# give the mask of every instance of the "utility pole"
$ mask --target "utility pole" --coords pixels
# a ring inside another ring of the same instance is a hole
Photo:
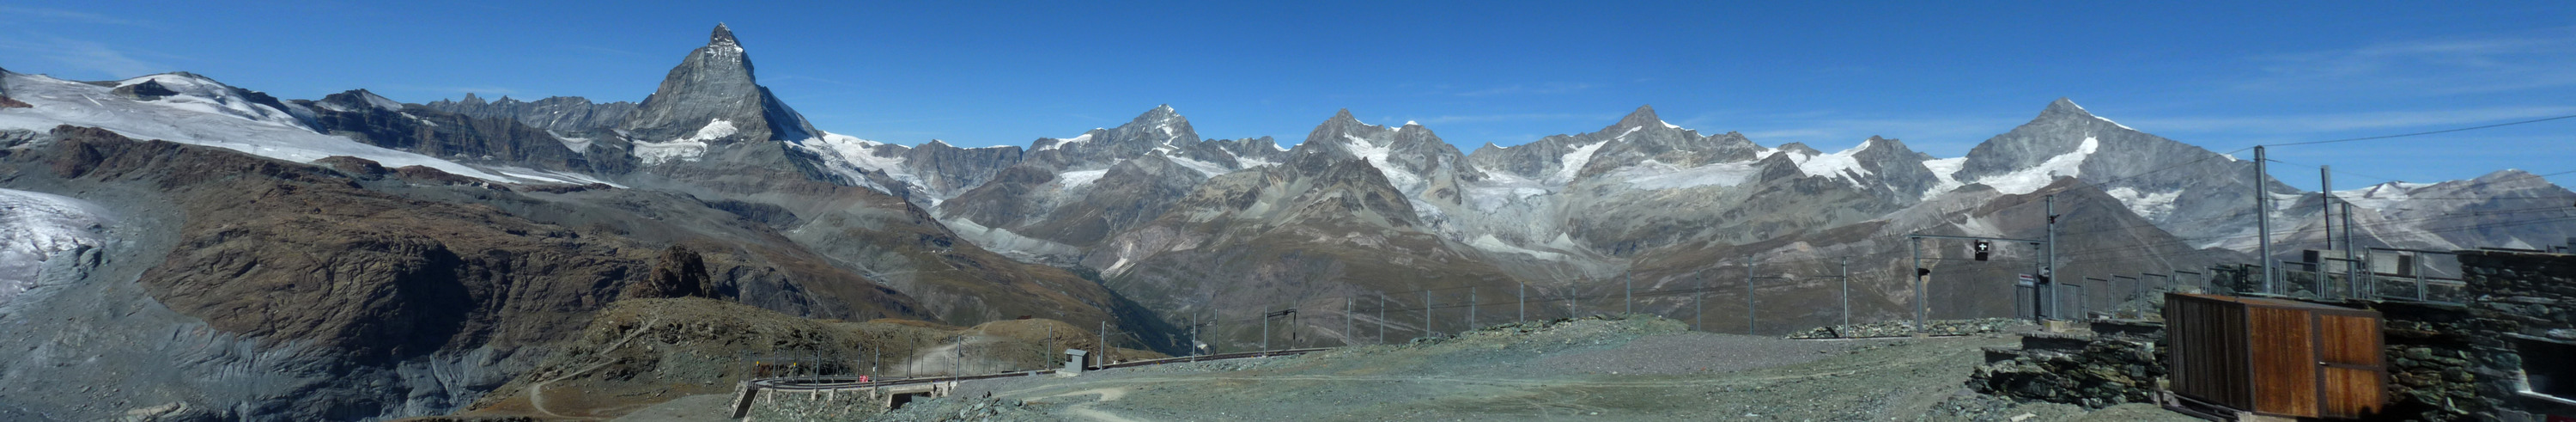
[[[1355,299],[1350,298],[1346,298],[1345,312],[1341,314],[1345,320],[1345,328],[1341,333],[1346,346],[1356,344],[1351,340],[1354,336],[1352,329],[1352,313],[1355,307]]]
[[[2373,289],[2370,293],[2361,293],[2363,275],[2362,268],[2366,267],[2363,261],[2368,255],[2358,255],[2362,249],[2354,242],[2356,228],[2352,206],[2349,202],[2342,202],[2343,219],[2344,249],[2347,283],[2353,286],[2354,295],[2364,298],[2376,298],[2375,282],[2370,284]]]
[[[1623,272],[1624,290],[1623,303],[1623,313],[1630,314],[1634,313],[1633,308],[1634,304],[1633,293],[1633,277],[1632,273]]]
[[[1270,339],[1270,323],[1273,307],[1265,306],[1264,313],[1262,318],[1263,324],[1263,332],[1261,342],[1261,349],[1266,352],[1270,350],[1268,343]]]
[[[1841,282],[1842,312],[1843,326],[1848,328],[1851,324],[1850,319],[1850,297],[1848,273],[1848,257],[1843,257],[1838,259],[1838,273],[1837,277]]]
[[[1921,260],[1920,245],[1922,241],[1922,237],[1911,237],[1911,262],[1915,270],[1909,275],[1915,295],[1914,301],[1917,308],[1917,315],[1914,326],[1914,331],[1919,333],[1924,331],[1925,301],[1924,289],[1926,285],[1925,278],[1927,270],[1923,268]]]
[[[1701,282],[1702,286],[1693,289],[1694,297],[1694,313],[1693,330],[1698,331],[1705,331],[1704,322],[1704,306],[1707,282],[1705,278],[1701,277],[1699,273],[1695,272],[1692,278],[1697,281]]]
[[[1470,297],[1469,306],[1470,310],[1467,321],[1467,326],[1466,330],[1472,330],[1478,328],[1477,321],[1477,311],[1476,307],[1477,303],[1476,289],[1471,285],[1469,288]]]
[[[1098,356],[1093,361],[1104,365],[1108,361],[1109,347],[1106,342],[1106,335],[1108,331],[1106,328],[1106,320],[1099,322],[1100,328],[1098,332],[1099,339],[1096,345],[1100,350],[1093,355]],[[1265,343],[1266,341],[1266,333],[1265,335]]]
[[[1747,334],[1752,335],[1756,333],[1756,318],[1754,292],[1754,267],[1753,254],[1748,253],[1745,257],[1746,267],[1745,281],[1744,285],[1747,304]]]
[[[1422,308],[1424,323],[1423,329],[1424,333],[1422,337],[1430,337],[1433,333],[1432,309],[1430,305],[1431,291],[1427,289],[1423,291],[1423,306]]]
[[[2255,211],[2258,217],[2258,259],[2262,272],[2263,290],[2264,294],[2278,294],[2274,279],[2273,256],[2270,251],[2271,235],[2269,228],[2269,218],[2270,210],[2267,185],[2263,183],[2267,175],[2265,146],[2253,146],[2255,175],[2251,181],[2255,188]]]
[[[2331,180],[2331,165],[2320,165],[2320,179],[2321,185],[2320,200],[2321,222],[2320,227],[2326,250],[2335,250],[2334,223],[2334,198]],[[2321,276],[2320,281],[2320,289],[2322,290],[2323,280]]]
[[[1515,282],[1518,286],[1516,292],[1516,301],[1518,304],[1518,322],[1526,323],[1526,282]]]
[[[2060,307],[2060,299],[2054,276],[2054,270],[2057,265],[2057,251],[2056,247],[2057,221],[2060,216],[2055,210],[2055,193],[2045,196],[2046,231],[2045,246],[2046,251],[2045,264],[2040,275],[2047,283],[2048,316],[2052,318],[2063,318]],[[1924,318],[1918,314],[1918,321]],[[1920,300],[1920,291],[1917,298]]]
[[[1380,294],[1381,299],[1378,314],[1377,344],[1384,344],[1387,320],[1384,314],[1391,303],[1382,291]]]

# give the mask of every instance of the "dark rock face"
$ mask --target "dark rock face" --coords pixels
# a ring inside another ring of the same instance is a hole
[[[516,120],[529,126],[565,134],[587,133],[615,127],[637,109],[637,103],[621,101],[597,104],[583,97],[548,97],[533,102],[514,99],[505,96],[495,101],[487,101],[470,93],[461,100],[442,100],[423,105],[431,109],[481,118],[499,118]]]
[[[935,141],[899,152],[906,164],[930,191],[956,194],[991,181],[1005,168],[1022,161],[1025,152],[1019,147],[1013,146],[968,149],[955,147],[943,142]]]
[[[110,92],[122,97],[144,101],[158,100],[165,97],[179,94],[178,92],[169,89],[155,81],[146,81],[141,83],[119,87]]]
[[[505,186],[446,175],[424,167],[389,169],[365,160],[344,157],[320,160],[327,168],[266,159],[224,150],[155,141],[133,141],[103,130],[64,126],[51,132],[52,145],[0,156],[0,178],[14,187],[30,184],[115,187],[154,194],[132,209],[176,226],[163,256],[119,256],[144,262],[136,292],[224,334],[293,352],[305,370],[332,375],[307,384],[242,384],[232,388],[270,388],[248,418],[349,419],[444,412],[494,385],[447,385],[443,377],[424,384],[399,372],[458,354],[489,353],[496,371],[510,371],[530,356],[574,333],[581,320],[636,284],[647,294],[719,297],[800,315],[847,318],[922,317],[918,302],[789,243],[774,230],[683,197],[624,189],[530,196],[496,188]]]
[[[394,102],[361,89],[335,94],[306,104],[313,112],[312,122],[316,129],[326,133],[341,135],[369,144],[467,163],[497,164],[551,170],[614,175],[631,170],[635,163],[615,148],[585,148],[580,151],[573,150],[570,143],[545,130],[529,126],[508,118],[481,118]]]
[[[728,29],[720,24],[711,36],[709,44],[693,51],[671,71],[655,93],[640,104],[633,115],[617,127],[637,141],[660,142],[691,138],[716,120],[723,120],[734,128],[734,134],[707,141],[717,145],[740,141],[804,140],[821,134],[804,119],[755,81],[753,66],[743,48]]]
[[[665,251],[654,266],[650,275],[645,281],[628,285],[622,297],[627,299],[646,298],[715,297],[716,288],[700,255],[684,246],[674,245]]]

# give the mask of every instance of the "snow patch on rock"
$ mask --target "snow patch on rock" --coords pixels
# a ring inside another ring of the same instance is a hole
[[[103,228],[110,222],[109,214],[103,207],[73,198],[43,193],[0,188],[0,305],[5,305],[18,295],[33,287],[47,261],[63,253],[86,247],[97,247],[104,244]]]
[[[1964,183],[1956,179],[1956,174],[1962,170],[1966,161],[1966,157],[1927,160],[1921,163],[1937,178],[1938,182],[1923,193],[1922,198],[1927,199],[1942,194],[1966,185]]]
[[[1106,170],[1087,170],[1085,171],[1076,171],[1066,172],[1059,174],[1057,182],[1068,189],[1073,188],[1077,188],[1089,185],[1105,176]]]
[[[387,167],[424,166],[454,174],[486,180],[510,182],[512,178],[451,161],[364,144],[345,137],[316,133],[287,111],[248,101],[230,88],[210,81],[176,74],[155,75],[121,81],[120,85],[138,84],[150,79],[180,94],[153,101],[138,101],[111,94],[111,88],[43,76],[11,73],[0,78],[9,88],[11,97],[36,107],[0,109],[0,129],[24,129],[43,133],[59,125],[97,127],[138,139],[153,139],[232,150],[260,156],[303,163],[333,156],[351,156],[375,161]]]
[[[1606,175],[1613,180],[1618,180],[1635,188],[1653,190],[1693,188],[1707,186],[1721,186],[1730,187],[1743,184],[1759,174],[1760,170],[1755,161],[1716,163],[1685,169],[1650,159],[1637,164],[1613,170]]]
[[[2131,210],[2141,217],[2151,220],[2161,219],[2173,212],[2176,208],[2175,201],[2183,191],[2179,189],[2161,193],[2144,193],[2129,187],[2120,187],[2109,190],[2105,193],[2124,204]]]
[[[2080,176],[2082,164],[2093,154],[2099,150],[2099,142],[2095,137],[2088,135],[2076,151],[2056,156],[2036,166],[2011,173],[1993,176],[1978,180],[1976,183],[1985,184],[2007,194],[2027,194],[2044,187],[2059,177],[2075,177]]]

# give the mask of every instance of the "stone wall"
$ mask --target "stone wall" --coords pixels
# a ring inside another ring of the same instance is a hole
[[[2395,419],[2433,421],[2461,420],[2474,413],[2486,410],[2485,402],[2477,399],[2476,376],[2469,370],[2474,356],[2470,348],[2473,325],[2482,320],[2470,317],[2465,307],[2449,305],[2396,303],[2379,303],[2376,309],[2382,312],[2384,349],[2389,379],[2387,390],[2389,401],[2382,413]]]
[[[2090,334],[2031,333],[2024,335],[2021,348],[1987,348],[1989,363],[1976,369],[1967,385],[1980,393],[2019,399],[2075,404],[2096,409],[2129,402],[2153,403],[2158,381],[2166,376],[2164,333],[2161,324],[2141,322],[2106,322],[2094,322],[2095,331]]]
[[[2472,368],[2468,369],[2474,379],[2478,399],[2487,410],[2476,415],[2480,420],[2541,421],[2548,415],[2576,417],[2576,404],[2521,393],[2522,383],[2519,373],[2526,360],[2546,359],[2571,360],[2576,356],[2522,356],[2514,344],[2519,341],[2576,344],[2576,255],[2522,252],[2464,251],[2458,255],[2467,283],[2465,290],[2471,297],[2467,313],[2476,320],[2467,326]]]

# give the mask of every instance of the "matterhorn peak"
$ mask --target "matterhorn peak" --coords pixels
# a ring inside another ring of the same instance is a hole
[[[738,41],[728,26],[720,22],[713,30],[710,39],[709,45],[739,45]]]

